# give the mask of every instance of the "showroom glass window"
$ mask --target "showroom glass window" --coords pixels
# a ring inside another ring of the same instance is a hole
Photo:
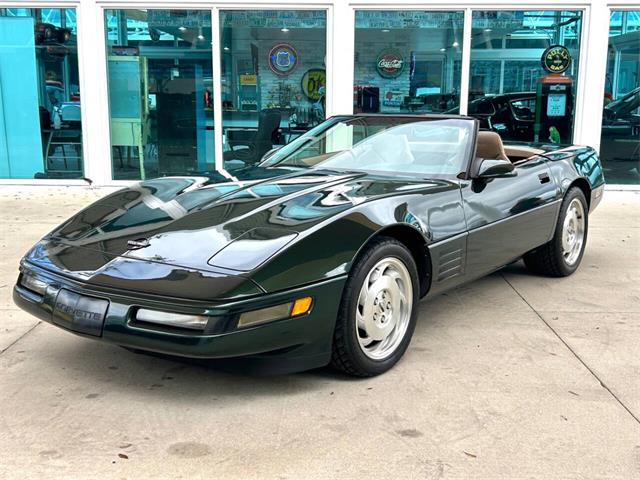
[[[387,11],[359,10],[355,15],[354,112],[409,113],[454,112],[459,103],[464,12]]]
[[[267,151],[289,142],[325,119],[326,73],[326,10],[234,10],[220,12],[221,93],[222,101],[224,166],[229,172],[257,163]]]
[[[481,121],[481,128],[494,129],[505,141],[568,144],[572,142],[582,15],[580,11],[473,11],[468,113]]]
[[[612,11],[610,18],[608,58],[605,85],[600,154],[608,183],[625,184],[640,184],[640,10],[634,11]]]
[[[0,8],[0,178],[23,179],[41,178],[45,179],[67,179],[83,177],[83,159],[80,85],[78,69],[76,11],[71,8],[60,9]]]
[[[210,11],[188,10],[129,10],[105,10],[105,21],[107,50],[112,169],[114,179],[142,179],[162,176],[195,174],[214,170],[213,101],[211,16]]]

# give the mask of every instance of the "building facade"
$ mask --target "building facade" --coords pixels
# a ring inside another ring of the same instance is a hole
[[[0,1],[0,183],[75,184],[115,185],[167,175],[196,175],[217,170],[231,176],[242,167],[257,162],[266,151],[292,141],[328,116],[358,112],[399,113],[462,113],[478,118],[482,127],[497,131],[507,142],[528,143],[587,144],[599,149],[608,183],[633,187],[640,184],[640,3],[627,1],[583,0],[493,3],[472,0],[445,3],[344,0],[257,2],[66,0]]]

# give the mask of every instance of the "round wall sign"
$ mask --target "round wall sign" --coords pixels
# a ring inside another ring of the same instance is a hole
[[[566,47],[559,45],[552,45],[545,50],[542,55],[541,60],[542,65],[545,70],[551,73],[563,73],[569,68],[572,58],[569,51]]]
[[[299,61],[299,57],[294,47],[289,44],[281,43],[272,47],[268,55],[268,63],[269,67],[276,75],[285,76],[290,74],[296,67]]]
[[[322,69],[311,69],[305,72],[301,80],[301,87],[303,92],[306,97],[313,101],[316,101],[320,99],[322,95],[320,91],[321,87],[324,87],[326,83],[326,71]]]
[[[378,56],[376,62],[376,68],[378,73],[385,78],[396,78],[401,74],[405,66],[405,61],[402,55],[398,52],[394,50],[383,50]]]

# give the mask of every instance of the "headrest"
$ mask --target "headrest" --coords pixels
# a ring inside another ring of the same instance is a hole
[[[476,154],[476,158],[504,160],[509,160],[505,152],[501,137],[496,132],[490,131],[479,131],[477,137]]]

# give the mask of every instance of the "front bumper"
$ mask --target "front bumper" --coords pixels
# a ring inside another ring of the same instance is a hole
[[[337,277],[302,287],[231,302],[216,302],[206,303],[181,299],[155,298],[151,296],[107,289],[72,280],[26,262],[21,268],[21,274],[27,273],[47,283],[46,293],[41,296],[23,287],[19,280],[13,291],[14,302],[22,309],[51,324],[80,335],[108,342],[133,349],[183,357],[212,359],[217,358],[248,357],[257,362],[278,360],[277,371],[296,371],[325,365],[330,361],[333,331],[346,276]],[[215,334],[138,325],[133,319],[133,313],[138,307],[184,314],[220,316],[233,315],[291,301],[301,296],[310,296],[314,299],[311,311],[305,315]],[[88,328],[77,320],[78,315],[74,312],[76,320],[61,315],[56,305],[58,297],[70,293],[89,302],[82,312],[82,317],[90,317],[108,301],[102,324],[95,328],[95,323]]]

